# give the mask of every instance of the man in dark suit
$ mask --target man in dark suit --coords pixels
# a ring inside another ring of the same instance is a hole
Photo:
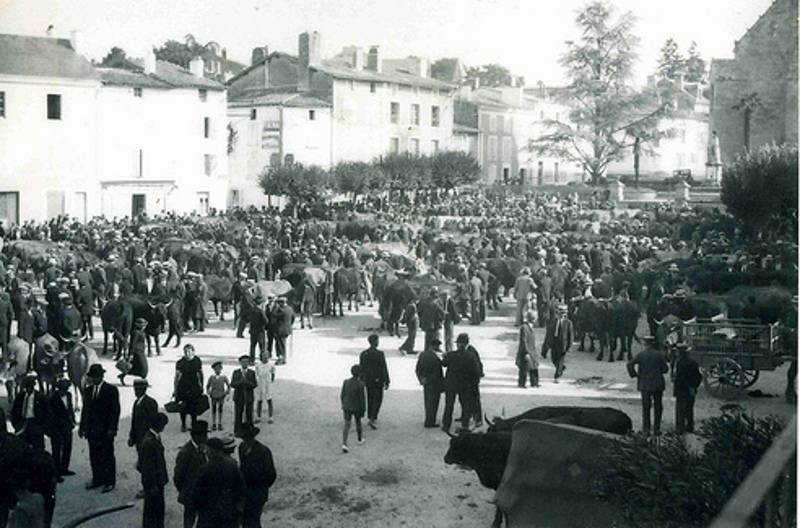
[[[241,295],[239,305],[239,310],[236,333],[237,337],[244,338],[243,332],[249,321],[249,314],[251,310],[256,309],[255,295],[254,290],[255,283],[254,280],[246,280],[242,283],[240,279],[241,289]]]
[[[7,352],[7,345],[10,338],[10,332],[11,324],[14,318],[14,310],[8,293],[2,292],[0,295],[0,347],[5,355]]]
[[[168,481],[167,469],[164,454],[164,449],[160,436],[168,421],[167,414],[157,413],[150,417],[149,427],[141,441],[140,454],[140,461],[141,481],[144,492],[143,519],[142,528],[164,528],[164,516],[165,512],[164,489]]]
[[[114,451],[114,439],[117,433],[120,411],[119,393],[117,388],[103,381],[105,371],[100,364],[92,364],[85,376],[87,383],[83,397],[83,406],[79,429],[79,436],[87,439],[92,471],[92,480],[86,484],[86,489],[102,488],[103,494],[114,490],[116,480],[116,463]]]
[[[286,304],[286,298],[282,296],[277,298],[277,304],[270,315],[270,323],[274,329],[275,339],[275,348],[277,359],[276,363],[280,365],[286,363],[286,343],[287,339],[292,333],[292,331],[295,315],[291,307]]]
[[[242,427],[242,442],[239,447],[239,453],[240,469],[244,479],[245,487],[245,499],[244,503],[242,528],[261,528],[260,520],[264,506],[269,496],[269,489],[276,480],[276,471],[271,451],[268,447],[257,441],[256,437],[261,430],[249,424]]]
[[[23,390],[19,392],[13,401],[10,418],[15,429],[22,440],[32,447],[44,450],[45,399],[44,395],[35,390],[37,376],[33,373],[28,373],[22,383]]]
[[[651,417],[650,410],[652,406],[654,412],[652,427],[655,435],[660,434],[661,421],[663,409],[662,404],[662,398],[665,387],[664,373],[668,372],[669,366],[663,354],[655,348],[655,337],[646,335],[643,339],[646,348],[627,363],[627,369],[631,377],[637,377],[637,389],[641,393],[643,417],[643,432],[648,435],[651,430]]]
[[[231,382],[231,386],[234,390],[233,398],[235,407],[235,412],[234,435],[240,436],[242,424],[253,424],[254,389],[257,387],[257,382],[255,372],[250,366],[250,359],[249,355],[243,355],[239,357],[240,368],[235,370],[232,375]]]
[[[440,339],[439,332],[442,326],[445,316],[445,312],[439,299],[439,295],[438,288],[432,287],[427,298],[421,300],[418,304],[418,310],[419,324],[425,335],[423,349],[428,348],[430,342],[433,338]]]
[[[363,351],[360,355],[360,359],[361,375],[366,387],[367,397],[367,407],[368,425],[373,429],[377,429],[376,423],[383,399],[383,391],[389,388],[390,381],[384,353],[377,348],[379,343],[379,338],[377,334],[371,334],[368,338],[369,348]]]
[[[207,421],[197,420],[191,424],[190,439],[180,450],[176,459],[173,481],[178,491],[178,502],[184,506],[183,521],[184,528],[194,528],[197,517],[197,510],[192,499],[196,482],[202,467],[207,461],[205,445],[207,440],[208,426]]]
[[[476,360],[474,355],[467,350],[468,338],[467,334],[460,334],[457,339],[457,349],[444,355],[442,363],[447,369],[445,376],[445,404],[442,427],[445,432],[449,432],[452,421],[452,417],[456,396],[458,397],[462,410],[462,429],[468,430],[470,421],[475,413],[473,400],[475,389],[480,379],[480,367]]]
[[[444,343],[446,352],[453,350],[454,340],[454,326],[460,322],[460,316],[458,312],[455,300],[451,297],[449,293],[445,292],[443,305],[444,313],[443,325],[444,327]]]
[[[680,434],[694,432],[694,407],[696,394],[702,379],[698,363],[690,356],[688,344],[680,342],[677,346],[679,353],[679,357],[675,367],[675,374],[673,388],[673,394],[676,399],[675,414],[676,431]]]
[[[551,358],[555,367],[554,381],[556,384],[566,368],[565,365],[565,356],[569,351],[574,340],[574,332],[572,323],[567,317],[567,306],[562,304],[558,308],[558,315],[549,322],[546,331],[545,339],[542,348],[542,357],[546,357],[548,352],[551,352]]]
[[[135,257],[135,262],[131,269],[133,288],[134,293],[143,295],[147,295],[147,270],[143,264],[143,260],[141,256]]]
[[[245,486],[242,474],[236,461],[230,456],[235,449],[235,441],[231,436],[221,438],[209,438],[207,442],[208,454],[208,461],[200,470],[192,497],[194,505],[198,512],[198,521],[197,528],[236,528],[240,526],[244,502]]]
[[[94,339],[92,320],[92,316],[94,312],[94,292],[89,284],[81,284],[77,295],[76,304],[82,320],[82,340]]]
[[[441,344],[438,339],[433,339],[428,347],[419,355],[415,370],[418,379],[423,388],[423,394],[425,414],[424,428],[433,428],[438,426],[436,420],[443,384],[442,362],[437,353]]]
[[[268,324],[267,316],[263,306],[256,306],[248,312],[249,322],[250,344],[249,352],[251,362],[255,362],[255,355],[256,345],[259,349],[259,357],[266,352],[266,332]]]
[[[149,385],[146,379],[136,378],[133,383],[135,399],[132,408],[131,426],[127,443],[129,447],[135,447],[137,452],[137,469],[141,470],[141,443],[150,427],[151,420],[158,412],[158,404],[155,399],[146,394],[147,389]],[[138,498],[142,498],[146,490],[141,490],[138,495]]]
[[[72,446],[72,436],[75,425],[74,408],[71,394],[69,390],[71,383],[68,378],[61,378],[56,383],[56,390],[47,399],[45,403],[46,429],[51,441],[51,452],[58,471],[61,476],[70,476],[76,474],[69,470]]]

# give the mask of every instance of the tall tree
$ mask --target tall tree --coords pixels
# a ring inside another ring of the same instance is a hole
[[[100,66],[111,68],[119,68],[133,70],[140,69],[126,54],[126,52],[121,48],[114,46],[105,56],[100,63]]]
[[[259,184],[265,194],[270,195],[287,196],[293,215],[298,216],[300,211],[309,210],[324,199],[325,194],[329,187],[329,180],[325,171],[317,166],[303,166],[300,162],[287,165],[272,166],[264,169],[259,176]]]
[[[669,79],[677,79],[679,75],[686,73],[686,62],[679,50],[678,44],[673,38],[669,38],[661,48],[659,57],[657,70],[659,74]]]
[[[480,166],[473,156],[469,154],[456,151],[443,151],[432,156],[431,161],[431,174],[433,186],[440,189],[452,189],[460,185],[473,183],[479,179],[480,173]]]
[[[569,120],[546,121],[547,133],[529,142],[530,149],[541,154],[555,156],[581,166],[595,184],[605,173],[610,162],[622,159],[627,149],[633,148],[639,137],[639,149],[643,147],[642,142],[655,137],[659,119],[669,113],[672,104],[661,102],[652,92],[635,90],[629,86],[638,40],[633,31],[635,21],[631,13],[624,13],[615,19],[613,8],[605,2],[594,1],[581,10],[575,20],[581,31],[581,38],[577,41],[567,41],[567,51],[560,59],[571,81],[564,93],[563,101],[570,106]]]
[[[511,85],[512,75],[510,71],[502,65],[491,63],[476,67],[467,68],[467,77],[469,80],[478,79],[481,86],[494,87]]]
[[[352,203],[355,204],[359,195],[362,195],[372,190],[381,190],[383,179],[383,175],[378,164],[355,161],[356,162],[341,162],[336,165],[333,170],[333,177],[337,190],[345,194],[351,194],[352,198]]]
[[[741,111],[743,115],[743,141],[745,150],[749,150],[750,146],[750,132],[752,115],[762,104],[758,93],[754,92],[741,98],[732,108],[734,110]]]
[[[172,63],[188,69],[190,61],[195,57],[202,54],[206,49],[192,39],[187,43],[183,43],[173,40],[168,40],[160,47],[155,50],[157,59]]]
[[[687,57],[685,62],[686,78],[689,82],[700,82],[704,80],[706,75],[706,61],[701,56],[696,42],[692,41],[687,53]]]

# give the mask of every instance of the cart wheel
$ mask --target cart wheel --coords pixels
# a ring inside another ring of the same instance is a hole
[[[760,374],[759,370],[754,369],[752,370],[743,370],[743,374],[745,379],[745,384],[743,388],[748,388],[755,384],[759,378]]]
[[[740,398],[746,384],[746,377],[742,368],[737,362],[729,358],[722,358],[715,363],[704,369],[704,384],[708,392],[714,396],[722,399],[729,400]]]

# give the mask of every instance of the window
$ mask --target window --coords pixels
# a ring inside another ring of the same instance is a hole
[[[554,183],[558,183],[559,181],[559,162],[554,162]]]
[[[500,115],[498,115],[496,120],[497,122],[497,129],[498,133],[502,134],[504,131],[504,116]]]
[[[207,176],[212,176],[214,169],[214,156],[210,154],[204,154],[204,174]]]
[[[510,168],[506,166],[502,168],[502,180],[503,184],[507,185],[511,182],[509,181],[510,175]]]
[[[348,81],[349,87],[352,92],[355,88],[355,85],[354,80],[352,80],[352,79]]]
[[[141,98],[143,93],[143,91],[141,87],[134,87],[133,90],[133,96],[139,98]]]
[[[198,213],[202,215],[207,215],[209,211],[209,192],[197,192],[198,200]]]
[[[229,207],[239,207],[240,203],[240,191],[237,189],[230,189],[229,196]]]
[[[376,93],[377,85],[378,84],[374,82],[370,82],[370,93]]]
[[[256,120],[257,116],[257,111],[254,107],[250,112],[250,120]]]
[[[294,164],[294,155],[292,154],[286,154],[284,158],[285,165],[290,166]]]
[[[204,138],[210,138],[211,129],[210,122],[210,118],[208,117],[204,117]]]
[[[489,119],[489,129],[492,133],[496,131],[496,116],[490,114]]]
[[[432,140],[431,143],[431,154],[437,154],[439,150],[439,140]]]
[[[198,96],[200,101],[202,102],[206,102],[207,100],[207,90],[205,89],[199,89],[198,92]]]
[[[412,104],[411,106],[412,124],[418,126],[420,123],[420,106],[417,104]]]
[[[4,91],[0,91],[0,117],[6,117],[5,108],[5,93]]]
[[[399,123],[399,103],[395,102],[390,102],[390,119],[391,123],[395,124]]]
[[[47,118],[51,120],[61,120],[61,94],[47,94]]]
[[[420,151],[419,149],[420,145],[419,139],[417,138],[411,138],[409,144],[409,152],[415,155],[419,155]]]
[[[492,161],[496,160],[497,156],[497,137],[491,135],[489,138],[489,160]]]
[[[316,116],[315,115],[315,110],[309,110],[308,113],[308,118],[310,121],[314,121]]]
[[[440,125],[440,107],[435,105],[431,107],[431,126],[434,127],[439,127]]]
[[[511,137],[504,137],[502,145],[502,155],[504,161],[510,161],[512,156],[511,150],[512,150]]]
[[[393,154],[399,154],[399,138],[395,137],[391,137],[390,140],[389,152]]]

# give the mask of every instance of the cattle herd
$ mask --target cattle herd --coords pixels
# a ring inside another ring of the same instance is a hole
[[[263,306],[271,297],[286,296],[302,327],[313,328],[315,316],[340,317],[366,303],[377,303],[383,330],[398,335],[405,310],[433,289],[452,298],[460,315],[466,318],[473,308],[470,280],[481,269],[483,309],[492,310],[510,294],[521,271],[527,268],[536,285],[535,308],[542,327],[561,304],[567,304],[581,349],[586,341],[598,360],[628,360],[643,328],[663,343],[670,329],[694,318],[744,318],[796,328],[797,243],[792,234],[775,234],[767,243],[743,239],[733,218],[720,210],[657,202],[636,210],[615,210],[612,205],[577,193],[518,193],[478,190],[400,197],[392,201],[368,199],[357,204],[333,204],[321,215],[284,216],[275,208],[235,209],[205,217],[172,214],[119,219],[95,218],[83,224],[63,216],[44,223],[29,222],[5,229],[0,270],[0,329],[4,371],[11,385],[32,368],[46,385],[64,372],[78,388],[89,365],[97,361],[97,352],[84,342],[92,331],[92,316],[100,316],[104,336],[101,354],[117,357],[129,346],[134,320],[146,319],[147,347],[157,354],[175,337],[178,346],[185,331],[203,331],[209,315],[223,320],[232,307],[234,327],[240,334],[254,305]],[[552,421],[618,434],[631,432],[631,420],[622,412],[607,408],[539,407],[512,419],[491,421],[486,432],[454,438],[444,461],[474,468],[483,484],[497,489],[510,446],[512,424],[525,418]],[[12,320],[18,320],[18,335],[10,336]]]

